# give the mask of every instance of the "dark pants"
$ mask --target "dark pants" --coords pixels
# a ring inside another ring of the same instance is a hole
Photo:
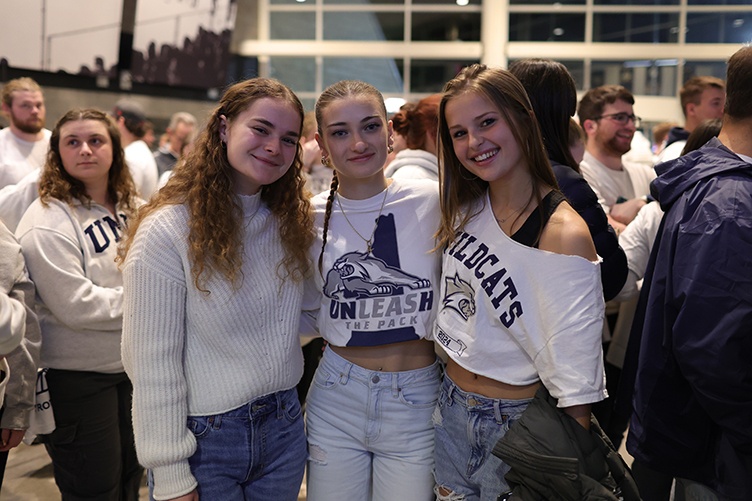
[[[55,432],[42,437],[52,461],[55,480],[61,492],[63,500],[137,501],[143,470],[137,461],[131,419],[132,385],[125,373],[110,374],[49,369],[47,378],[56,426]]]

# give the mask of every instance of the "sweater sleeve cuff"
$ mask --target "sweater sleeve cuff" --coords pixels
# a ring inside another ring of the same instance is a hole
[[[164,466],[156,467],[151,469],[154,481],[154,489],[153,496],[156,501],[171,499],[185,495],[197,488],[197,481],[190,471],[189,462],[186,460],[180,462]]]

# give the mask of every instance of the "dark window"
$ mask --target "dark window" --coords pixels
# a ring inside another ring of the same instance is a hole
[[[554,14],[512,13],[509,18],[510,32],[509,41],[538,41],[561,42],[582,42],[585,38],[585,14]]]

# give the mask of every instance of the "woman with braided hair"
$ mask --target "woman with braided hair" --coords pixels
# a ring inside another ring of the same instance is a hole
[[[405,499],[416,501],[433,499],[433,436],[431,416],[437,400],[441,369],[430,340],[435,315],[440,265],[434,237],[439,221],[438,191],[435,181],[401,179],[387,180],[383,170],[392,141],[392,124],[388,122],[383,97],[375,87],[360,81],[341,81],[324,90],[316,105],[317,135],[325,163],[331,164],[335,173],[330,191],[312,198],[318,237],[310,252],[316,266],[303,305],[316,320],[317,330],[328,344],[309,391],[306,413],[309,450],[307,495],[310,501],[390,500]]]

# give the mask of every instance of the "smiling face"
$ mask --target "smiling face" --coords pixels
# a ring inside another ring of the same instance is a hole
[[[632,105],[625,101],[617,99],[614,103],[606,104],[604,106],[599,120],[590,121],[595,124],[595,132],[593,139],[600,148],[611,156],[620,156],[628,152],[631,148],[631,142],[636,130],[634,122],[630,120],[625,124],[621,124],[607,116],[622,113],[629,115],[634,114]]]
[[[280,99],[262,98],[256,100],[244,111],[230,121],[223,117],[220,136],[226,147],[228,161],[232,167],[236,193],[250,195],[257,193],[263,186],[271,184],[280,179],[292,165],[296,157],[302,117],[291,104]]]
[[[88,191],[108,185],[108,176],[113,160],[113,146],[108,130],[104,123],[98,120],[91,120],[87,119],[68,122],[62,125],[60,129],[59,152],[64,170],[72,177],[82,182],[86,187]]]
[[[526,171],[523,155],[510,127],[498,109],[486,97],[474,92],[466,92],[453,98],[446,103],[445,110],[446,121],[455,154],[462,165],[469,171],[490,184]]]
[[[332,101],[322,110],[320,128],[321,134],[317,133],[316,138],[325,156],[328,156],[337,172],[341,187],[346,189],[350,186],[374,184],[380,192],[383,188],[383,168],[386,162],[392,131],[391,123],[387,121],[380,105],[375,98],[368,96],[355,96]]]

